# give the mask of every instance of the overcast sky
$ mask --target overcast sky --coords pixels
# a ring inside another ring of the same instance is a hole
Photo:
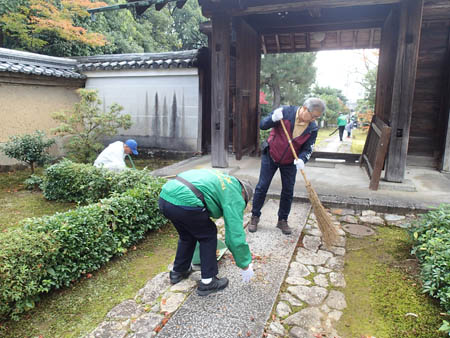
[[[341,89],[350,102],[356,102],[356,100],[363,97],[363,88],[356,82],[360,81],[366,72],[366,68],[364,64],[364,58],[368,59],[371,67],[374,67],[378,62],[378,50],[351,50],[329,51],[318,51],[315,64],[317,71],[316,81],[319,86],[329,86],[333,88]]]

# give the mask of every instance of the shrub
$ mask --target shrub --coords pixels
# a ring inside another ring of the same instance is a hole
[[[86,164],[75,163],[69,160],[64,160],[59,163],[53,165],[46,169],[44,181],[42,185],[43,192],[46,199],[51,200],[86,203],[92,202],[96,202],[103,198],[110,196],[114,192],[121,193],[140,184],[150,184],[155,181],[162,182],[161,180],[153,177],[148,170],[136,170],[128,169],[117,173],[103,168],[99,168]]]
[[[35,165],[42,165],[52,160],[47,151],[48,148],[55,143],[55,139],[45,139],[45,133],[38,130],[33,134],[28,134],[20,136],[12,136],[0,149],[9,157],[25,163],[31,168],[31,172],[34,173]]]
[[[24,183],[27,190],[42,190],[43,178],[41,176],[33,174],[27,179],[26,179]]]
[[[52,240],[50,235],[45,233],[36,233],[29,230],[21,229],[14,230],[0,234],[0,318],[4,317],[9,314],[12,318],[17,319],[18,314],[33,308],[39,293],[46,292],[50,289],[50,285],[45,282],[50,273],[49,267],[54,266],[57,260],[58,244]]]
[[[13,232],[0,234],[0,318],[10,316],[17,318],[18,314],[32,308],[40,293],[69,285],[83,275],[98,269],[113,256],[123,254],[132,245],[142,238],[148,230],[158,228],[167,221],[158,210],[157,200],[164,180],[154,178],[147,186],[142,184],[120,195],[116,193],[111,197],[97,203],[54,215],[27,219],[22,222],[23,229]]]
[[[438,299],[445,310],[450,314],[450,205],[444,204],[439,207],[423,215],[413,226],[411,231],[414,241],[412,253],[417,256],[421,264],[421,277],[423,281],[423,291]]]
[[[69,112],[57,112],[53,114],[53,118],[61,124],[53,130],[57,134],[71,136],[65,147],[69,158],[84,163],[93,162],[99,150],[103,149],[103,144],[99,142],[106,136],[112,136],[116,135],[119,128],[127,129],[131,127],[131,115],[127,114],[120,114],[123,109],[120,105],[115,103],[110,106],[108,111],[104,111],[100,108],[102,103],[98,96],[98,90],[78,89],[77,91],[81,98],[79,103],[75,104],[73,111]]]
[[[109,195],[111,188],[112,175],[110,171],[104,170],[93,166],[71,162],[70,160],[64,160],[49,167],[45,170],[44,179],[42,186],[43,194],[46,199],[51,200],[74,202],[96,202],[100,199]]]

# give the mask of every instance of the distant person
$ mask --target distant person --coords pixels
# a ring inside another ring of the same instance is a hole
[[[339,131],[339,135],[340,141],[343,141],[343,137],[345,128],[347,124],[347,119],[346,115],[341,112],[340,113],[338,117],[337,122],[337,123]]]
[[[169,276],[171,284],[176,284],[189,276],[192,271],[191,264],[197,242],[199,242],[201,267],[201,280],[198,284],[197,295],[204,296],[223,289],[229,284],[226,277],[218,278],[218,265],[216,256],[217,240],[217,228],[211,217],[217,219],[221,217],[225,220],[225,244],[232,254],[237,265],[241,270],[243,282],[249,282],[254,274],[252,266],[252,256],[247,242],[243,224],[243,217],[244,211],[253,194],[253,189],[249,183],[216,170],[208,169],[193,169],[180,174],[163,186],[159,197],[159,207],[163,215],[171,221],[179,235],[178,245],[172,271],[171,270]]]
[[[354,123],[351,119],[350,122],[347,123],[345,127],[345,131],[347,131],[347,138],[350,138],[351,136],[351,132],[354,125]]]
[[[272,128],[272,129],[263,149],[261,159],[261,166],[258,184],[255,189],[253,204],[251,221],[248,227],[250,232],[256,232],[261,213],[261,209],[264,203],[268,189],[271,183],[273,177],[279,168],[282,184],[282,188],[278,212],[278,222],[276,226],[286,235],[290,235],[292,231],[287,222],[291,207],[297,171],[304,168],[305,163],[310,159],[317,136],[318,128],[315,120],[321,116],[325,110],[325,104],[321,99],[315,98],[309,98],[300,106],[286,106],[275,109],[272,113],[260,122],[260,129],[265,130]],[[282,120],[292,140],[292,144],[298,156],[298,160],[294,159],[288,140],[282,128],[280,120]]]
[[[103,167],[112,171],[119,172],[127,168],[125,161],[125,156],[131,154],[138,155],[137,147],[137,143],[134,139],[129,139],[125,142],[117,141],[110,144],[102,151],[94,162],[94,166],[99,167]]]

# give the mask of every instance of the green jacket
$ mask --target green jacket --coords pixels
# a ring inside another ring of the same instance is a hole
[[[217,219],[223,216],[225,225],[225,243],[233,255],[236,265],[241,268],[245,268],[250,264],[252,260],[243,225],[243,215],[245,207],[245,201],[242,195],[242,189],[238,180],[234,177],[212,169],[195,169],[181,173],[180,176],[190,182],[199,190],[203,193],[207,208],[210,217]],[[160,194],[161,198],[175,205],[184,206],[203,206],[203,204],[188,187],[179,181],[175,180],[171,180],[164,185]]]
[[[338,127],[341,126],[346,126],[347,122],[347,117],[344,115],[342,114],[338,116],[337,123]]]

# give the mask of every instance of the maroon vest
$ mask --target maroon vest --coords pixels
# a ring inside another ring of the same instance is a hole
[[[292,164],[294,160],[294,157],[290,148],[289,143],[283,130],[281,124],[276,125],[278,126],[272,128],[268,139],[269,147],[269,152],[272,159],[278,164],[283,165]],[[311,135],[309,132],[308,134],[302,135],[295,138],[292,143],[297,155],[298,155],[301,147],[309,138]],[[290,137],[292,139],[292,133],[291,122],[288,120],[283,120]]]

